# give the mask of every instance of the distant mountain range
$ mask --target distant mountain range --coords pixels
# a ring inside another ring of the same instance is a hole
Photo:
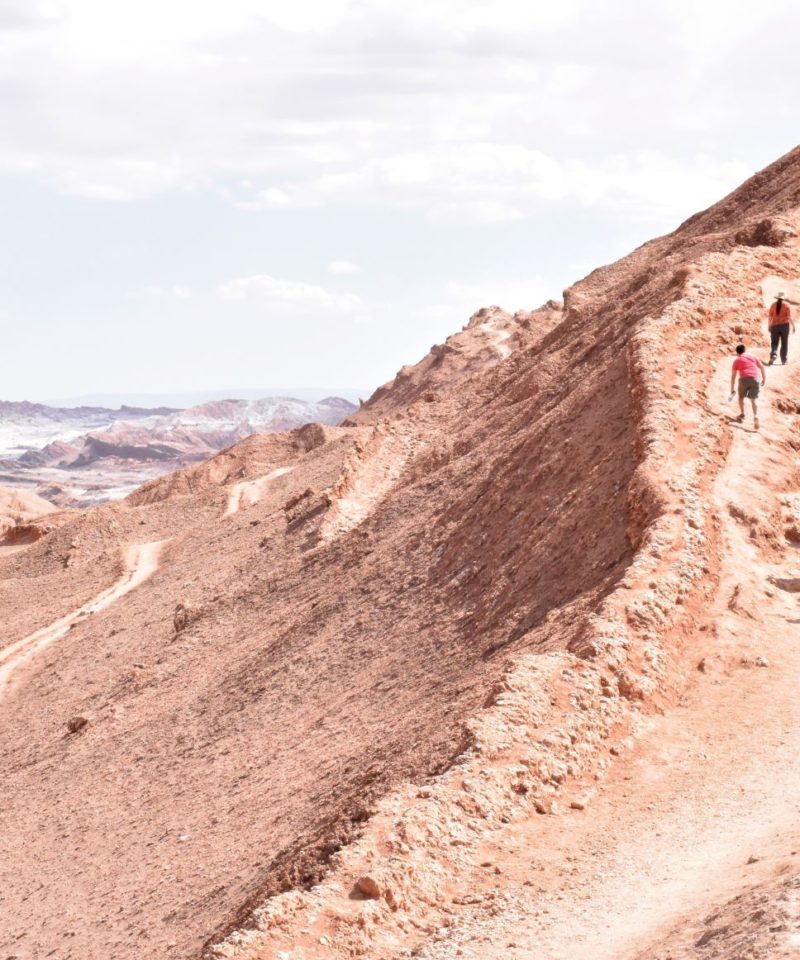
[[[53,407],[70,408],[85,406],[115,409],[121,405],[143,408],[169,407],[175,409],[183,409],[204,404],[214,400],[220,400],[232,397],[248,400],[279,397],[289,397],[315,403],[326,397],[340,397],[355,403],[359,398],[369,396],[375,387],[337,386],[330,385],[309,387],[287,386],[277,388],[253,387],[245,388],[238,386],[221,389],[207,389],[171,392],[102,392],[59,398],[46,398],[41,402]]]
[[[0,484],[31,490],[59,505],[92,503],[124,495],[145,481],[189,463],[201,460],[251,434],[284,431],[309,422],[336,424],[355,410],[357,406],[342,398],[330,397],[315,403],[291,397],[269,397],[252,400],[232,399],[215,400],[183,410],[167,407],[145,408],[123,405],[119,409],[91,406],[60,408],[37,403],[0,401]]]

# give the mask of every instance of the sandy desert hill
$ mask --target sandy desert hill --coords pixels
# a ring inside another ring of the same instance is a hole
[[[50,513],[55,512],[55,507],[47,501],[30,492],[11,490],[0,488],[0,536],[6,536],[10,530],[26,525]]]
[[[422,957],[645,958],[795,956],[800,937],[795,864],[800,732],[796,690],[800,521],[798,376],[794,366],[770,369],[760,433],[732,422],[726,400],[732,347],[738,339],[762,345],[765,306],[777,290],[800,281],[800,155],[798,149],[672,233],[593,273],[539,310],[513,316],[488,308],[415,367],[405,368],[345,423],[248,438],[201,464],[153,481],[121,502],[47,520],[37,541],[0,559],[0,752],[5,772],[0,790],[0,943],[8,956],[89,960],[222,957],[243,960]]]

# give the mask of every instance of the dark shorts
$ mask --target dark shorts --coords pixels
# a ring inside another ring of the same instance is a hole
[[[738,394],[740,398],[754,400],[758,398],[760,390],[760,383],[756,378],[748,377],[740,377],[738,385]]]

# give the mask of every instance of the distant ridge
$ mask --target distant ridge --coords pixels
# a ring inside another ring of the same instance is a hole
[[[359,397],[366,397],[374,391],[374,386],[341,386],[330,386],[249,388],[238,387],[203,389],[190,391],[141,393],[133,392],[118,393],[114,392],[100,392],[69,397],[48,398],[44,401],[47,405],[66,408],[84,406],[98,406],[106,408],[117,408],[121,406],[129,406],[149,408],[159,406],[183,409],[216,400],[236,399],[251,400],[268,398],[287,397],[313,402],[318,402],[329,396],[341,397],[357,404]]]

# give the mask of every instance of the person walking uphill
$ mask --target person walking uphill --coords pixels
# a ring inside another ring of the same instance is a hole
[[[795,332],[795,325],[791,315],[791,310],[784,292],[779,292],[775,301],[770,308],[768,326],[771,339],[770,365],[774,364],[778,354],[779,344],[782,364],[786,364],[788,359],[788,345],[789,331]]]
[[[740,414],[737,418],[737,422],[742,423],[745,419],[745,399],[750,399],[753,411],[755,430],[760,427],[757,409],[757,400],[760,391],[760,387],[766,383],[765,367],[760,359],[746,352],[744,344],[739,344],[736,348],[737,357],[733,362],[731,377],[730,394],[729,399],[733,399],[737,373],[739,376],[738,395]]]

